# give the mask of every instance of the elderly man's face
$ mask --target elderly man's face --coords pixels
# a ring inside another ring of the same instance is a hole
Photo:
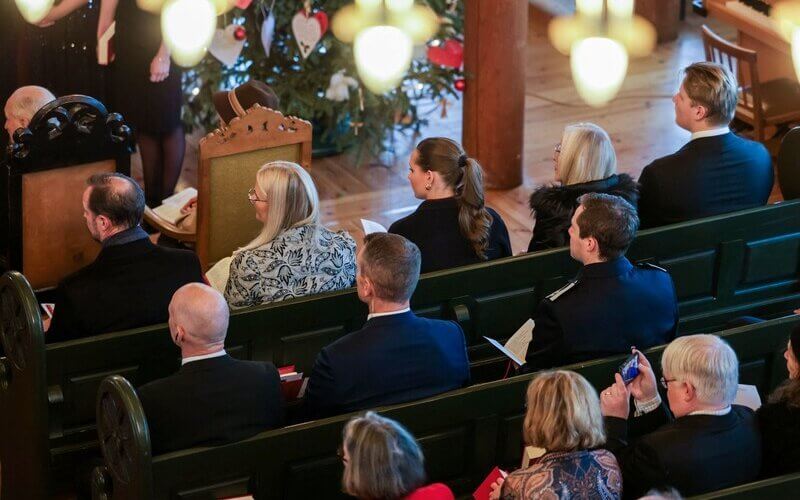
[[[4,109],[5,119],[6,117],[4,127],[13,143],[13,134],[16,130],[20,128],[24,128],[28,126],[29,122],[28,120],[19,117],[13,113],[8,104],[7,103]]]
[[[92,187],[87,187],[84,192],[82,197],[83,211],[83,215],[89,232],[93,239],[98,242],[102,242],[102,236],[97,223],[97,216],[89,207],[89,198],[91,194]]]

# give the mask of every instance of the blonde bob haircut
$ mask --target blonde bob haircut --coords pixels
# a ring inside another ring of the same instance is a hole
[[[256,249],[271,241],[288,229],[305,225],[319,223],[319,197],[313,181],[309,174],[298,164],[286,161],[273,161],[262,166],[256,174],[256,183],[259,190],[264,193],[266,201],[269,206],[269,214],[261,232],[255,239],[237,251]]]
[[[736,396],[738,385],[738,360],[736,354],[726,341],[715,335],[705,334],[677,337],[666,348],[661,359],[663,377],[693,384],[698,401],[710,405],[730,405]]]
[[[616,173],[617,167],[617,161],[615,151],[609,136],[603,128],[591,123],[577,123],[565,127],[562,139],[558,163],[559,176],[563,185],[569,185],[594,181],[604,179]]]
[[[568,452],[595,448],[602,445],[606,439],[599,398],[595,390],[582,375],[569,371],[559,370],[543,373],[532,380],[527,389],[527,410],[523,426],[523,438],[527,445],[544,448],[549,452]]]
[[[343,449],[347,452],[348,460],[345,464],[342,482],[344,492],[359,499],[382,499],[391,500],[403,498],[425,484],[424,456],[413,436],[397,422],[368,411],[364,416],[355,417],[348,422],[343,431]]]

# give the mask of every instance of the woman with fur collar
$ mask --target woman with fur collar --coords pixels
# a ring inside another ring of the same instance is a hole
[[[535,221],[532,238],[528,248],[529,252],[568,245],[569,240],[568,231],[573,213],[577,205],[577,198],[586,193],[597,192],[620,196],[636,207],[639,196],[637,183],[627,174],[616,174],[617,165],[615,152],[608,134],[600,127],[591,123],[578,123],[565,127],[561,142],[556,145],[554,151],[554,184],[539,187],[530,197],[530,205]]]

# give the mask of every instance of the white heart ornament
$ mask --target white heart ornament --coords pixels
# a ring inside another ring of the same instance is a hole
[[[235,24],[231,24],[224,29],[217,29],[215,32],[208,50],[215,57],[226,66],[232,66],[238,59],[244,47],[245,40],[236,40],[234,33],[239,26]]]
[[[273,40],[276,20],[272,12],[270,11],[269,15],[265,18],[262,24],[261,31],[261,40],[266,56],[269,57],[270,53],[271,45]]]
[[[299,11],[292,19],[292,30],[300,51],[304,59],[312,52],[322,37],[322,29],[318,20],[314,17],[307,17],[303,11]]]

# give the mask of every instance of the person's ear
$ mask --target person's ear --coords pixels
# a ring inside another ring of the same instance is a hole
[[[692,108],[695,120],[700,121],[704,120],[707,116],[708,115],[708,111],[706,107],[702,105],[698,105]]]
[[[585,246],[585,250],[589,253],[594,253],[596,252],[598,248],[598,244],[597,240],[593,237],[589,237],[584,239],[583,241]]]
[[[110,229],[113,225],[108,217],[104,215],[100,215],[95,218],[96,224],[98,224],[100,229],[104,231],[106,231]]]
[[[22,117],[24,118],[20,118],[19,120],[21,127],[19,128],[28,128],[30,124],[30,119],[26,118]]]
[[[690,382],[685,382],[683,385],[683,389],[682,396],[683,400],[688,403],[696,398],[696,389]]]
[[[374,289],[373,282],[365,275],[361,275],[361,279],[363,284],[363,293],[366,298],[370,298],[374,296]]]
[[[173,340],[176,346],[181,346],[185,338],[186,333],[182,326],[177,326],[175,327],[175,331],[173,335]]]

